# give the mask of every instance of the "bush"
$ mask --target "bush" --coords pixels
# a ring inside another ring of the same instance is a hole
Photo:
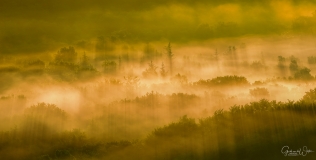
[[[315,78],[310,74],[310,72],[311,70],[305,67],[306,68],[300,69],[296,72],[295,71],[294,77],[295,79],[300,80],[311,80]]]
[[[215,86],[239,86],[249,85],[249,83],[245,77],[239,76],[233,75],[235,76],[231,76],[217,77],[210,80],[211,79],[203,80],[199,80],[199,81],[194,83],[195,85],[208,86],[210,87]]]
[[[269,96],[269,91],[265,88],[264,88],[256,87],[258,88],[250,89],[250,91],[249,91],[251,96],[258,98],[267,97]]]

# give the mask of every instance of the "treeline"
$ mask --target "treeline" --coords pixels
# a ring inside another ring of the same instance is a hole
[[[193,119],[184,116],[179,121],[153,131],[145,141],[152,148],[159,148],[159,154],[158,159],[250,159],[281,159],[285,156],[280,152],[283,146],[286,145],[299,148],[304,146],[315,147],[315,140],[314,135],[316,130],[315,125],[315,103],[310,103],[303,101],[282,103],[273,101],[261,100],[261,101],[239,106],[234,106],[228,111],[218,110],[212,117],[200,119],[198,123]],[[312,159],[312,154],[305,158]],[[151,157],[155,157],[153,152]]]
[[[212,78],[214,79],[200,80],[198,81],[193,83],[193,85],[207,86],[211,87],[216,86],[241,86],[250,85],[250,84],[245,77],[241,76],[237,76],[235,75],[233,76],[227,76]]]
[[[1,56],[0,59],[1,66],[0,67],[0,73],[8,77],[12,76],[13,73],[17,77],[43,76],[48,75],[60,80],[71,81],[88,78],[91,78],[102,75],[118,75],[123,68],[128,68],[130,63],[137,63],[141,65],[148,63],[148,67],[143,72],[143,78],[157,78],[158,74],[163,78],[167,76],[171,73],[173,60],[172,61],[173,54],[170,42],[165,49],[168,62],[168,67],[162,62],[158,72],[158,67],[152,62],[162,61],[162,53],[157,51],[153,46],[147,43],[144,48],[141,58],[136,55],[123,52],[120,56],[115,53],[109,53],[104,46],[104,39],[100,37],[97,43],[96,50],[93,57],[89,56],[85,52],[80,56],[73,46],[60,48],[56,54],[54,54],[52,59],[47,62],[39,59],[27,58],[11,58],[8,56]]]
[[[64,47],[59,50],[54,56],[53,60],[46,62],[42,60],[38,59],[16,59],[3,62],[3,66],[1,67],[0,72],[7,78],[16,79],[20,78],[23,79],[29,77],[36,76],[40,76],[44,77],[47,76],[51,76],[59,80],[68,81],[72,81],[77,79],[81,79],[85,78],[94,77],[98,75],[98,71],[93,67],[91,59],[84,53],[79,59],[78,54],[73,47]]]
[[[116,159],[255,159],[281,159],[285,156],[280,152],[282,147],[286,145],[299,148],[305,146],[313,150],[316,146],[315,145],[316,122],[315,118],[316,110],[316,88],[308,92],[297,102],[292,101],[284,102],[269,101],[264,99],[259,101],[243,105],[237,105],[233,106],[228,110],[217,110],[213,116],[197,120],[184,116],[178,121],[162,127],[158,127],[153,131],[144,139],[139,141],[127,140],[122,141],[118,140],[107,141],[88,132],[78,129],[71,129],[63,125],[68,118],[68,114],[54,105],[42,103],[38,104],[26,109],[20,125],[15,126],[10,130],[0,132],[0,152],[3,159],[93,159],[97,158]],[[156,94],[152,93],[140,98],[135,99],[134,103],[144,102],[148,101],[152,102],[152,97]],[[313,153],[309,153],[303,158],[313,159]],[[187,95],[175,94],[170,97],[193,96]],[[126,99],[118,103],[125,103]],[[93,132],[99,132],[97,129]],[[17,147],[20,151],[17,153]]]
[[[53,55],[53,59],[47,62],[39,59],[13,59],[2,57],[0,60],[2,64],[0,67],[0,72],[3,76],[0,80],[7,83],[14,83],[14,77],[19,78],[23,78],[35,76],[42,76],[40,77],[50,76],[56,79],[64,81],[72,81],[81,80],[98,77],[105,75],[109,76],[127,74],[125,71],[133,64],[137,63],[142,71],[138,76],[144,79],[156,79],[158,78],[184,84],[188,84],[188,78],[180,72],[185,72],[185,70],[175,70],[175,68],[180,68],[174,62],[174,54],[170,43],[166,46],[164,55],[149,44],[145,45],[143,53],[140,57],[130,55],[126,57],[124,52],[121,56],[106,55],[102,49],[96,51],[95,57],[90,57],[84,52],[80,57],[74,47],[65,47],[60,49],[57,53]],[[240,71],[245,69],[251,71],[255,74],[266,71],[269,69],[276,69],[278,78],[286,80],[290,80],[307,81],[314,80],[315,76],[311,74],[311,70],[302,64],[298,58],[293,56],[288,57],[278,56],[277,59],[277,66],[268,67],[264,60],[256,61],[249,63],[247,61],[241,62],[238,57],[246,55],[241,55],[235,46],[229,46],[227,52],[223,53],[224,68],[231,69],[233,74],[238,74]],[[225,76],[212,80],[202,80],[193,83],[197,85],[217,85],[240,84],[245,85],[247,82],[240,77],[229,77]],[[315,63],[315,57],[309,56],[307,59],[308,66],[313,68]],[[215,56],[215,62],[211,61],[206,63],[217,65],[218,69],[219,60],[217,50],[214,56]],[[190,61],[184,60],[183,65],[192,65]],[[202,69],[199,62],[199,67],[195,69]],[[11,81],[7,82],[9,78]]]
[[[306,93],[302,99],[296,102],[292,101],[285,102],[281,102],[262,100],[244,105],[237,105],[233,106],[228,110],[217,110],[212,117],[201,119],[197,123],[194,119],[184,116],[179,121],[157,129],[150,134],[146,140],[145,143],[153,148],[158,148],[165,154],[158,154],[158,159],[282,159],[284,155],[280,151],[284,145],[299,147],[307,146],[310,147],[315,147],[315,139],[314,135],[316,130],[315,124],[316,124],[315,116],[316,112],[316,88]],[[313,155],[307,155],[306,159],[312,159]]]

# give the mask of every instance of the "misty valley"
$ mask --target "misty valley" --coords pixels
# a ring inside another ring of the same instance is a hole
[[[272,37],[229,38],[220,40],[211,40],[199,43],[174,43],[167,42],[141,43],[125,43],[102,37],[59,48],[44,54],[14,55],[0,55],[0,151],[1,159],[162,159],[278,159],[287,158],[281,150],[284,145],[299,149],[305,146],[316,151],[316,89],[315,84],[316,60],[314,43],[305,42],[305,39],[316,40],[309,37],[303,38],[278,36],[278,38]],[[315,159],[315,153],[300,151],[308,159]]]
[[[52,1],[34,0],[0,0],[0,160],[263,160],[316,159],[316,0],[311,0],[92,0],[56,0]]]

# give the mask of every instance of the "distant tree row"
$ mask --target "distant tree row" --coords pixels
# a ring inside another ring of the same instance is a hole
[[[290,63],[288,67],[288,69],[289,69],[292,76],[294,77],[290,77],[290,79],[301,80],[305,80],[303,81],[309,80],[313,80],[314,78],[310,73],[311,70],[309,68],[305,67],[300,67],[298,63],[298,58],[294,57],[295,56],[290,56],[289,59]],[[278,56],[278,63],[277,67],[278,67],[282,75],[286,70],[286,58],[282,56]],[[308,58],[309,64],[313,64],[311,62],[313,61],[313,57],[310,57]]]
[[[200,80],[196,82],[194,82],[194,85],[209,86],[209,87],[214,86],[241,86],[250,85],[250,84],[245,77],[233,75],[234,76],[228,76],[218,77],[211,79],[204,80]]]

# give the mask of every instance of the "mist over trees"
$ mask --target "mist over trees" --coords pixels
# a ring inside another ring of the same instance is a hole
[[[0,99],[1,120],[9,123],[0,123],[0,154],[9,159],[17,159],[33,157],[37,159],[101,158],[118,159],[202,159],[243,158],[249,154],[248,150],[252,147],[250,156],[255,157],[261,153],[257,150],[281,150],[277,147],[296,137],[305,135],[299,139],[309,146],[314,147],[313,136],[315,89],[311,89],[315,81],[313,64],[307,61],[301,57],[280,55],[265,58],[260,54],[244,61],[238,58],[244,56],[237,46],[229,45],[213,48],[204,53],[194,55],[182,54],[183,50],[170,46],[164,47],[165,43],[156,50],[162,50],[166,54],[157,54],[148,44],[139,46],[139,48],[115,55],[111,53],[99,56],[96,49],[95,54],[73,47],[61,47],[51,58],[43,59],[36,57],[13,59],[5,57],[1,65],[2,81],[8,87],[2,87]],[[24,151],[14,156],[16,147]],[[137,154],[143,149],[149,150],[146,154]],[[263,158],[278,157],[278,154],[272,154]],[[293,141],[290,145],[300,145],[300,141]],[[19,86],[27,91],[20,91]],[[264,72],[266,78],[261,78]]]
[[[169,63],[169,69],[171,75],[172,73],[173,65],[173,61],[172,61],[174,54],[173,55],[172,50],[170,42],[169,42],[167,47],[166,45],[166,50]]]
[[[0,159],[16,160],[25,159],[45,160],[50,159],[83,159],[87,160],[106,159],[112,160],[137,159],[141,160],[244,159],[287,159],[296,154],[294,158],[315,159],[316,141],[315,137],[316,129],[315,111],[316,101],[316,47],[315,43],[316,23],[316,2],[307,0],[273,0],[255,1],[251,0],[193,1],[167,0],[154,1],[142,0],[92,1],[45,1],[25,0],[18,3],[7,0],[0,0]]]
[[[61,158],[109,158],[136,159],[140,158],[149,159],[155,158],[170,159],[178,158],[185,159],[205,159],[212,158],[217,159],[238,157],[237,158],[255,157],[260,154],[262,149],[269,150],[280,149],[279,145],[285,145],[282,143],[288,143],[291,145],[300,145],[302,141],[310,147],[314,146],[313,134],[316,130],[309,124],[314,124],[315,108],[315,93],[316,89],[310,89],[300,100],[284,102],[270,101],[264,99],[243,105],[236,105],[232,106],[227,110],[222,109],[215,111],[213,115],[198,120],[185,115],[171,123],[157,128],[150,132],[144,141],[129,141],[125,140],[117,141],[103,142],[104,136],[96,136],[96,132],[100,132],[97,124],[101,124],[119,129],[120,124],[114,125],[117,119],[124,118],[114,114],[110,114],[106,112],[115,110],[106,110],[103,114],[109,114],[109,116],[100,116],[92,121],[86,120],[89,129],[85,131],[79,129],[65,130],[65,122],[69,121],[69,113],[62,110],[55,105],[51,104],[42,103],[26,108],[21,118],[16,119],[21,122],[21,126],[15,127],[7,131],[0,131],[0,144],[7,149],[5,153],[2,149],[0,154],[5,158],[12,158],[11,154],[14,150],[6,147],[18,146],[26,152],[20,153],[17,157],[29,158],[34,157],[38,159]],[[173,110],[176,104],[182,108],[186,108],[199,99],[196,95],[180,94],[164,95],[152,92],[140,97],[130,100],[125,99],[115,103],[110,104],[109,108],[129,106],[128,108],[136,105],[143,109],[157,106],[156,110],[161,107],[154,105],[165,101],[165,98],[172,100],[168,104]],[[158,117],[154,114],[151,114],[152,118],[151,121],[156,121]],[[293,141],[293,137],[302,136],[299,141]],[[283,153],[272,153],[272,157],[279,157],[278,155]],[[147,150],[146,154],[138,154],[143,149]],[[32,147],[32,145],[40,145],[41,149]],[[105,136],[115,135],[116,132],[110,133]],[[262,157],[267,158],[271,156],[266,154]],[[124,129],[125,124],[121,122],[121,125]],[[131,115],[125,117],[133,118]],[[127,113],[132,113],[129,109]],[[213,145],[214,142],[219,145]],[[41,150],[41,154],[37,153]],[[94,134],[95,138],[91,137]]]
[[[65,48],[67,47],[63,48],[61,48],[57,53],[55,56],[55,61],[61,61],[72,62],[72,63],[76,61],[77,56],[77,52],[76,54],[74,47]]]

